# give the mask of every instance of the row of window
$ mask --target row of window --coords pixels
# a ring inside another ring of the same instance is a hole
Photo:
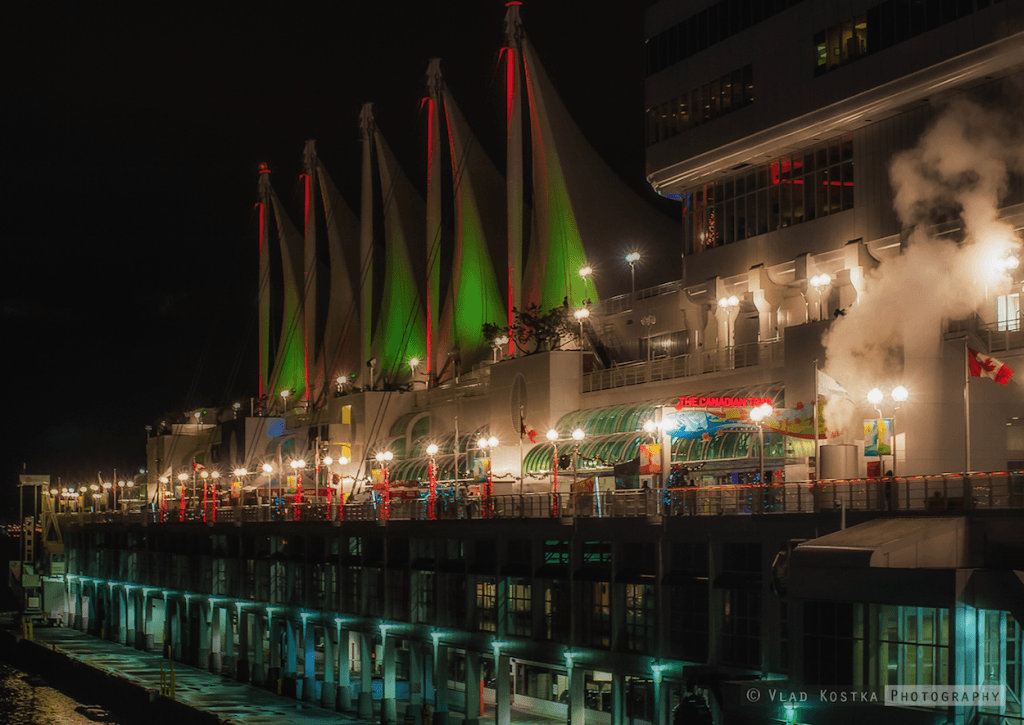
[[[753,103],[754,99],[754,89],[752,65],[748,64],[742,68],[734,70],[699,87],[648,110],[647,144],[651,145],[671,138],[686,130],[703,124]]]
[[[736,34],[799,3],[803,0],[718,0],[720,1],[647,40],[647,76],[651,75]]]
[[[797,153],[780,157],[750,169],[690,191],[683,195],[684,249],[690,254],[749,238],[850,209],[854,207],[854,176],[852,135],[845,135]]]
[[[1004,0],[886,0],[857,16],[814,34],[816,53],[816,75],[820,75],[869,54],[885,49],[983,9]]]

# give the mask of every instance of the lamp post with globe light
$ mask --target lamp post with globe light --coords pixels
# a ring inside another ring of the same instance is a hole
[[[436,503],[437,489],[436,466],[435,458],[440,448],[435,444],[431,444],[427,447],[426,452],[430,459],[428,466],[428,517],[431,519],[436,519]]]
[[[390,476],[389,465],[394,456],[390,450],[385,450],[377,453],[375,457],[378,464],[382,470],[383,489],[382,494],[382,510],[384,520],[388,520],[390,515]]]
[[[817,299],[817,319],[822,320],[822,299],[826,290],[832,282],[830,275],[824,273],[813,277],[809,281],[810,286],[815,290]]]
[[[291,461],[290,465],[295,473],[296,479],[296,491],[293,498],[293,520],[298,521],[300,517],[300,510],[302,503],[302,473],[307,463],[302,459],[296,459]]]
[[[586,306],[590,304],[590,298],[588,292],[588,288],[589,280],[593,273],[593,269],[588,263],[580,269],[578,274],[584,283],[584,294],[583,305]]]
[[[631,307],[634,303],[635,297],[635,267],[642,257],[638,252],[634,251],[629,253],[625,257],[625,261],[630,265],[631,273]]]
[[[493,451],[500,444],[496,437],[492,436],[488,438],[481,437],[477,443],[480,450],[484,453],[487,464],[487,478],[481,498],[484,518],[491,518],[493,515],[493,482],[492,461]]]
[[[581,428],[577,428],[572,431],[571,435],[574,442],[573,447],[573,480],[572,493],[574,497],[579,494],[578,485],[579,451],[583,441],[586,436],[585,431]]]
[[[893,409],[892,426],[892,444],[891,448],[892,460],[892,475],[896,477],[897,465],[897,444],[896,421],[896,412],[909,397],[909,392],[904,386],[896,386],[889,395],[896,404]],[[881,405],[885,396],[877,386],[867,393],[867,400],[876,410],[878,414],[877,431],[877,444],[879,456],[880,474],[884,469],[881,442],[881,431],[883,416]]]
[[[266,492],[266,502],[268,517],[268,519],[271,505],[272,492],[271,483],[271,476],[274,470],[273,465],[266,461],[261,468],[266,478],[265,490]]]
[[[558,470],[559,466],[558,445],[559,436],[558,431],[554,429],[550,429],[546,434],[547,439],[553,443],[552,489],[552,502],[551,511],[553,516],[558,517]]]
[[[763,487],[765,484],[764,461],[764,428],[763,421],[772,415],[773,411],[773,406],[769,403],[764,403],[750,410],[749,415],[750,419],[756,424],[759,430],[759,482]]]

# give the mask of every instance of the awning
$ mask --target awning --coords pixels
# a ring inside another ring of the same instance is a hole
[[[788,592],[791,598],[900,604],[915,606],[949,606],[956,597],[956,570],[967,565],[967,517],[878,518],[877,519],[800,544],[793,551],[789,564]]]

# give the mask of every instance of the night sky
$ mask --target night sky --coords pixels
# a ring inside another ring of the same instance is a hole
[[[373,101],[378,124],[411,178],[422,188],[425,174],[424,125],[418,111],[428,58],[440,57],[447,84],[491,158],[504,168],[503,86],[497,67],[504,11],[501,0],[446,0],[442,2],[208,3],[17,2],[5,7],[4,222],[3,333],[7,363],[0,520],[8,520],[17,473],[50,473],[69,482],[144,466],[146,427],[171,410],[223,405],[255,394],[257,249],[254,208],[259,162],[270,163],[275,188],[299,222],[301,154],[305,139],[317,139],[319,154],[350,206],[359,208],[358,112],[363,101]],[[643,179],[643,10],[651,3],[638,0],[527,0],[521,11],[528,36],[584,135],[624,181],[646,199],[657,200]]]

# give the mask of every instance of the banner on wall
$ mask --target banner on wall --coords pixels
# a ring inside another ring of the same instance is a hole
[[[731,407],[718,410],[692,410],[664,411],[663,424],[665,432],[674,439],[698,439],[709,440],[731,430],[748,430],[756,425],[749,419],[749,408]],[[814,440],[814,418],[813,407],[805,407],[803,403],[797,403],[794,408],[776,408],[771,416],[762,422],[765,431],[792,437]],[[818,438],[822,439],[838,437],[842,431],[828,430],[825,411],[828,404],[822,400],[819,404]]]
[[[640,475],[661,474],[661,444],[641,444],[640,449]]]
[[[892,418],[884,418],[882,419],[865,419],[863,428],[865,440],[864,457],[877,457],[881,455],[892,455]]]

